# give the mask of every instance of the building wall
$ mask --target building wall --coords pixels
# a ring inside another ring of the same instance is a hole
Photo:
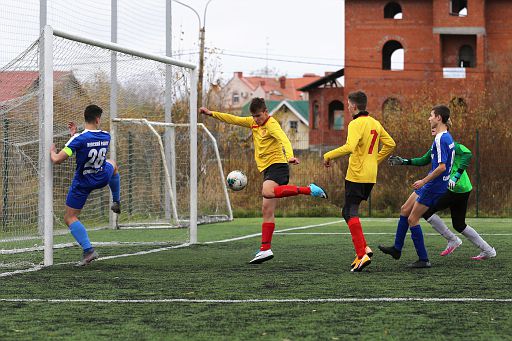
[[[512,51],[512,3],[507,0],[486,0],[486,27],[487,37],[486,41],[487,47],[487,54],[486,58],[489,63],[489,68],[494,69],[499,61],[504,62],[503,59],[508,57],[508,65],[511,61]]]
[[[242,108],[245,104],[251,100],[253,96],[253,92],[247,85],[247,84],[237,77],[233,77],[226,85],[222,91],[225,95],[223,99],[223,107],[227,110],[236,110]],[[233,99],[233,93],[236,92],[239,94],[239,102],[234,104]]]
[[[279,121],[283,130],[289,138],[291,143],[294,150],[307,150],[309,147],[309,127],[302,122],[293,112],[291,112],[286,108],[281,108],[279,111],[275,112],[272,116]],[[295,121],[297,122],[297,132],[296,132],[290,128],[290,122]]]
[[[346,107],[344,99],[344,88],[341,87],[337,88],[317,88],[309,91],[309,133],[310,145],[337,146],[344,144],[346,139],[346,128],[340,131],[329,129],[328,115],[329,111],[329,103],[336,100],[341,101],[344,105]],[[318,103],[318,110],[319,114],[318,127],[313,128],[313,115],[315,103]],[[346,125],[350,118],[350,115],[347,110],[344,110],[344,121]]]
[[[463,97],[470,106],[474,95],[484,89],[486,80],[486,48],[490,49],[500,43],[487,44],[485,21],[492,20],[498,25],[511,16],[500,18],[495,14],[501,10],[504,14],[511,10],[505,9],[507,1],[491,0],[486,1],[489,5],[485,12],[485,0],[468,0],[468,17],[461,17],[450,15],[450,0],[420,0],[396,1],[402,6],[403,20],[384,19],[384,6],[390,1],[384,0],[366,1],[346,0],[345,45],[345,103],[347,94],[356,90],[364,90],[369,97],[368,111],[378,118],[382,116],[382,104],[390,97],[396,98],[403,103],[426,91],[435,91],[439,96],[439,101],[446,102],[455,97]],[[456,66],[459,47],[465,44],[474,45],[477,64],[476,68],[466,68],[466,79],[447,79],[443,73],[443,66]],[[404,47],[404,71],[382,70],[382,48],[388,40],[396,40]],[[494,27],[491,31],[494,36],[498,37],[497,31],[501,32],[501,27]],[[461,39],[456,40],[456,33]]]

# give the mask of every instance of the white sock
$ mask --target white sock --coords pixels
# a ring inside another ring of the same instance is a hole
[[[465,229],[461,233],[472,242],[472,243],[483,251],[491,251],[492,247],[484,240],[482,238],[471,226],[467,225],[466,225]]]
[[[437,214],[433,214],[427,221],[431,224],[434,229],[447,240],[450,241],[456,241],[457,239],[456,235],[448,229],[448,228],[444,222]]]

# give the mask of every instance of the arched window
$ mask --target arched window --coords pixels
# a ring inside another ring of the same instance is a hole
[[[382,52],[382,70],[404,70],[404,51],[403,47],[399,41],[392,40],[385,43],[383,47]]]
[[[402,9],[400,5],[398,3],[394,2],[389,2],[384,8],[384,18],[397,19],[402,19],[403,17]]]
[[[319,125],[319,106],[317,101],[314,101],[313,106],[313,110],[312,125],[312,129],[318,129]]]
[[[456,16],[467,16],[468,12],[467,4],[467,0],[451,0],[451,9],[450,14]]]
[[[475,54],[473,48],[469,45],[464,45],[460,47],[459,52],[458,66],[461,67],[476,67]]]
[[[340,101],[336,100],[329,103],[329,111],[328,115],[329,129],[332,130],[342,130],[344,125],[343,113],[344,109],[343,103]]]
[[[389,117],[401,114],[402,110],[400,102],[398,99],[391,97],[386,99],[383,103],[382,108],[382,112],[383,118],[384,120]]]

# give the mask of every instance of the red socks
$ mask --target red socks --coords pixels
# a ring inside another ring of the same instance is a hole
[[[262,241],[260,249],[260,251],[265,251],[271,249],[271,242],[273,234],[275,227],[275,223],[268,222],[264,222],[262,225]]]
[[[365,254],[366,243],[359,218],[360,217],[353,217],[349,219],[348,224],[355,250],[358,258],[361,259]]]
[[[280,198],[284,197],[295,196],[299,194],[310,195],[311,191],[311,190],[308,186],[302,187],[291,185],[282,185],[274,188],[274,193],[276,198]]]

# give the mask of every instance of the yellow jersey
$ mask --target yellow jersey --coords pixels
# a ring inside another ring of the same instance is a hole
[[[254,145],[254,155],[258,170],[261,172],[273,164],[278,163],[287,163],[290,158],[294,157],[293,151],[291,143],[278,122],[275,118],[269,117],[265,123],[259,126],[252,117],[241,117],[225,113],[217,112],[212,111],[212,116],[217,119],[224,122],[244,127],[251,128]]]
[[[346,144],[324,154],[324,160],[332,160],[350,153],[348,169],[346,175],[346,180],[358,183],[376,183],[378,164],[393,152],[396,144],[391,137],[377,120],[371,117],[365,112],[359,112],[349,124]],[[382,144],[382,148],[378,152],[379,144]]]

